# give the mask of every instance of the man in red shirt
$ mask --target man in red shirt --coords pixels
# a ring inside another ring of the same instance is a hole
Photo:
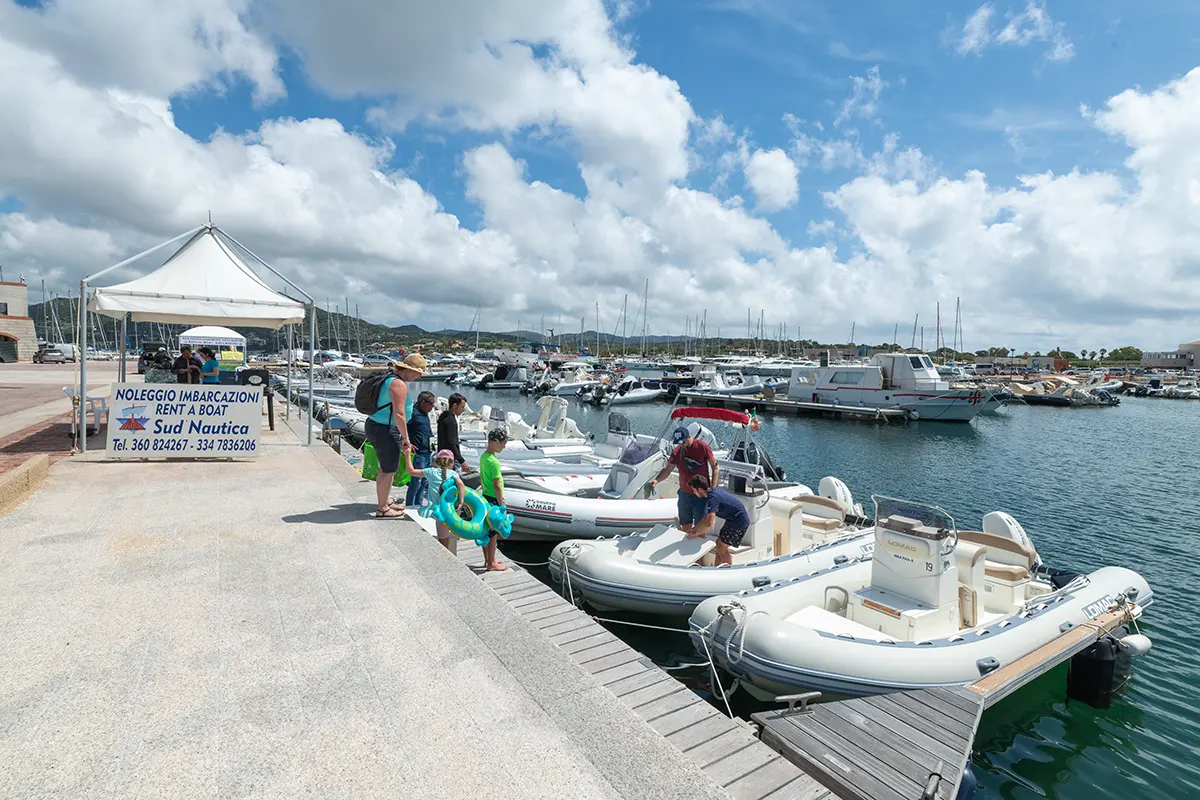
[[[673,441],[675,447],[664,468],[649,484],[652,488],[665,478],[675,469],[679,469],[678,516],[681,531],[688,532],[705,516],[707,505],[706,498],[697,494],[689,484],[693,476],[700,475],[707,479],[710,486],[718,485],[718,465],[713,451],[706,442],[694,438],[687,427],[680,427],[674,432]]]

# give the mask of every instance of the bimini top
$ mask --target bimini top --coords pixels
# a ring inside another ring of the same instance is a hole
[[[214,226],[206,226],[194,235],[159,268],[146,275],[116,286],[97,288],[88,306],[91,311],[117,318],[129,312],[133,320],[181,324],[218,325],[230,323],[251,327],[276,329],[286,324],[304,321],[305,309],[301,303],[274,291],[250,268],[227,235]]]
[[[727,409],[717,408],[691,407],[684,406],[673,409],[670,415],[670,419],[681,419],[685,418],[718,420],[738,424],[748,425],[751,421],[749,416],[744,413]]]

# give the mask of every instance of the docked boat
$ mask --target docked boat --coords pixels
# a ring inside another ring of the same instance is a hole
[[[1083,625],[1115,607],[1135,621],[1153,598],[1151,588],[1137,572],[1119,567],[1105,567],[1086,575],[1046,569],[1024,529],[1009,515],[997,511],[983,517],[983,531],[959,531],[951,516],[939,508],[877,497],[872,559],[849,561],[807,574],[702,602],[688,621],[694,645],[756,696],[765,700],[807,689],[835,696],[857,696],[970,683],[1031,653],[1073,627]]]
[[[505,501],[514,518],[512,539],[564,540],[628,534],[675,522],[677,508],[677,472],[658,484],[657,495],[647,497],[647,485],[663,468],[671,451],[666,439],[668,428],[688,419],[723,420],[739,426],[749,426],[749,417],[743,413],[718,409],[680,407],[673,409],[659,433],[648,441],[637,436],[623,450],[606,475],[597,474],[522,476],[505,479]],[[766,463],[777,482],[768,487],[771,494],[782,496],[801,489],[782,483],[782,473],[756,449],[740,456],[734,454],[723,460],[723,452],[715,452],[722,470],[736,468],[732,462],[738,460]],[[469,485],[477,485],[478,475],[464,477]]]
[[[867,364],[841,364],[822,367],[813,372],[807,368],[795,368],[788,387],[788,398],[796,401],[876,408],[899,408],[907,411],[911,418],[932,421],[969,421],[979,413],[985,400],[983,392],[973,388],[955,389],[938,374],[930,358],[926,354],[883,353],[874,355]]]
[[[591,402],[598,405],[609,406],[651,402],[666,396],[667,390],[656,383],[652,385],[634,377],[627,377],[612,385],[596,387],[591,396]]]
[[[530,372],[528,367],[519,365],[507,364],[498,364],[493,373],[485,375],[474,387],[478,389],[511,390],[520,390],[530,379]]]
[[[713,553],[721,522],[704,539],[692,539],[674,526],[664,525],[630,535],[596,540],[570,540],[556,545],[549,558],[549,572],[573,601],[582,598],[597,610],[621,610],[665,616],[688,616],[705,598],[774,583],[847,561],[869,557],[875,541],[847,487],[834,477],[822,478],[819,496],[800,485],[770,492],[762,465],[722,462],[721,474],[733,478],[734,494],[745,504],[752,522],[740,547],[731,548],[732,567],[715,567]]]
[[[773,381],[766,383],[758,378],[748,378],[738,369],[727,370],[723,372],[711,366],[699,368],[694,391],[719,396],[748,396],[762,393],[768,385],[772,388],[786,388],[787,381]]]

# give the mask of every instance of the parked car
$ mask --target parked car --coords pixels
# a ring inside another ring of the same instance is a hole
[[[365,366],[385,366],[393,362],[392,358],[384,354],[376,353],[371,353],[362,355],[362,359]]]
[[[167,351],[167,347],[166,343],[160,342],[142,342],[142,351],[138,358],[137,367],[137,374],[144,374],[147,366],[153,366],[157,364],[161,364],[164,359],[159,353],[165,353],[166,368],[169,368],[171,359],[170,355]]]
[[[63,351],[54,346],[47,346],[37,351],[33,358],[34,363],[66,363],[68,359]]]

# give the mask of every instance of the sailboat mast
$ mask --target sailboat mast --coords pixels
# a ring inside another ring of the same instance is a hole
[[[598,301],[595,305],[596,323],[596,357],[599,358],[601,354],[600,331],[600,320],[599,316]]]
[[[47,320],[47,309],[46,305],[47,301],[46,294],[46,288],[44,279],[41,280],[42,298],[42,318],[43,338],[48,342],[50,341],[49,330]]]
[[[910,345],[910,349],[915,348],[916,343],[917,327],[919,319],[919,312],[914,319],[914,324],[912,334],[912,339]]]
[[[622,357],[627,356],[627,310],[628,294],[625,292],[622,311],[622,339],[623,343],[622,348]]]
[[[643,298],[643,317],[642,340],[642,344],[641,348],[642,352],[642,356],[644,359],[646,352],[646,337],[648,310],[648,279],[646,279]]]

